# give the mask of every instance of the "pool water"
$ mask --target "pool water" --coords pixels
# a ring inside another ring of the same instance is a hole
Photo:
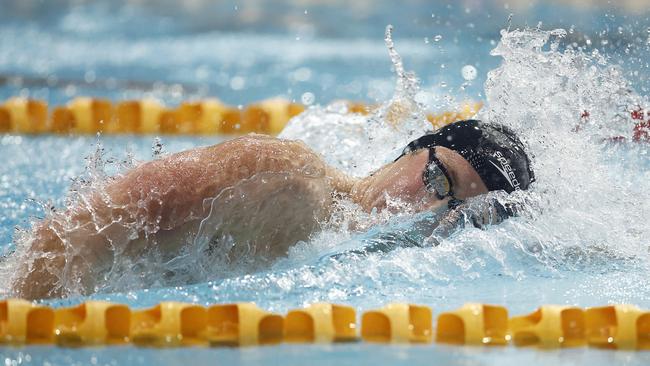
[[[160,270],[159,263],[144,263],[143,277],[115,274],[90,296],[47,301],[52,306],[72,305],[87,299],[107,299],[139,308],[170,300],[208,304],[251,300],[271,311],[282,312],[317,301],[344,303],[363,311],[394,302],[429,304],[436,314],[471,301],[506,305],[512,314],[528,313],[541,304],[598,305],[626,302],[650,309],[650,225],[650,144],[602,142],[605,137],[630,136],[635,122],[630,112],[648,104],[648,49],[647,14],[603,9],[569,9],[556,18],[561,5],[539,5],[521,10],[496,2],[459,4],[410,2],[403,6],[360,2],[352,12],[338,12],[327,6],[277,2],[275,6],[195,1],[185,8],[163,1],[74,3],[59,0],[54,6],[10,1],[0,16],[0,99],[20,94],[60,104],[77,95],[103,96],[116,100],[154,96],[171,105],[187,99],[217,96],[229,103],[243,104],[278,94],[312,106],[292,121],[280,136],[302,139],[334,166],[360,177],[392,159],[404,144],[427,129],[418,113],[453,108],[466,99],[485,101],[480,117],[509,125],[520,134],[533,153],[537,180],[531,191],[526,214],[483,229],[467,228],[447,238],[424,238],[440,242],[437,247],[405,248],[362,256],[331,256],[388,234],[406,237],[421,215],[369,215],[366,221],[376,223],[358,232],[329,225],[266,270],[250,273],[219,273],[218,268],[190,284],[184,276],[162,277],[146,266]],[[579,349],[544,352],[510,347],[490,349],[439,346],[384,346],[353,344],[328,346],[282,346],[245,349],[191,349],[157,350],[132,348],[53,349],[49,347],[0,348],[6,364],[178,364],[190,357],[197,362],[297,364],[371,364],[391,362],[418,364],[547,364],[552,363],[649,364],[650,354]],[[44,217],[49,207],[63,207],[73,182],[114,174],[153,157],[154,136],[87,136],[77,137],[0,135],[0,224],[0,250],[8,252],[17,245],[32,220]],[[407,70],[413,70],[420,78],[419,89],[396,79],[382,37],[387,23],[394,24],[394,42]],[[166,153],[217,143],[229,137],[160,137]],[[385,103],[378,114],[368,117],[346,114],[336,98]],[[413,108],[394,129],[385,122],[385,111],[400,102]],[[12,267],[0,266],[0,284],[5,284]],[[499,33],[511,12],[516,12],[509,32]],[[525,24],[534,25],[543,20],[543,27],[521,30]],[[476,77],[464,70],[468,64],[476,70]],[[587,122],[579,116],[589,110]],[[566,31],[548,31],[560,26]]]

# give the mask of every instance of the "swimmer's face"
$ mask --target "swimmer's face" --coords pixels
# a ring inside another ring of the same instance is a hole
[[[425,188],[422,177],[429,155],[429,149],[423,149],[414,153],[405,155],[395,162],[383,167],[371,176],[361,181],[352,191],[353,199],[361,205],[367,212],[375,208],[380,211],[390,206],[387,201],[393,200],[407,204],[417,211],[435,208],[441,205],[446,205],[450,198],[439,199]],[[460,155],[454,151],[447,148],[438,146],[436,150],[436,156],[445,167],[449,173],[455,197],[462,200],[488,192],[487,188],[474,168]]]

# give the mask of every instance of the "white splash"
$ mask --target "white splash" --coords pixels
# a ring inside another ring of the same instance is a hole
[[[325,107],[315,106],[290,121],[279,137],[304,141],[313,149],[324,157],[327,162],[351,175],[359,177],[364,176],[386,163],[395,159],[408,142],[430,130],[431,126],[426,119],[425,106],[417,100],[416,95],[420,90],[418,77],[411,71],[405,71],[402,60],[395,48],[392,36],[392,25],[386,27],[385,42],[394,70],[396,78],[395,90],[392,98],[382,104],[367,116],[348,114],[347,104],[343,102],[336,102]]]

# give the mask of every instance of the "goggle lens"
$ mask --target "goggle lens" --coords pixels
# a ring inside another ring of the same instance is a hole
[[[441,169],[435,164],[430,164],[428,170],[427,179],[427,183],[426,188],[432,193],[436,193],[443,197],[447,196],[450,192],[451,185],[449,181]]]
[[[438,198],[441,199],[448,196],[453,196],[452,185],[448,173],[440,161],[435,155],[435,149],[430,149],[429,163],[427,164],[427,168],[423,176],[426,189],[431,193],[435,193]]]

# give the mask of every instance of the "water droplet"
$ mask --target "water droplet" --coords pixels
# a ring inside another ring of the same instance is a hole
[[[303,82],[310,80],[312,76],[312,70],[306,67],[302,67],[298,69],[293,73],[293,76],[296,81]]]
[[[315,100],[315,96],[313,93],[309,92],[306,92],[301,96],[301,100],[304,105],[309,105],[313,104]]]
[[[245,84],[245,80],[243,77],[239,76],[236,76],[232,78],[231,77],[230,84],[231,89],[236,90],[240,90],[244,88]]]
[[[438,42],[443,39],[442,35],[437,35],[435,36],[434,36],[433,40],[436,42]]]
[[[473,80],[476,78],[477,74],[477,69],[472,65],[466,65],[461,69],[461,73],[463,78],[468,81]]]
[[[84,81],[85,79],[86,83],[92,83],[96,81],[96,74],[94,71],[90,70],[86,72],[84,76]]]
[[[154,159],[162,156],[164,152],[164,146],[160,138],[156,137],[152,145],[152,155]]]

